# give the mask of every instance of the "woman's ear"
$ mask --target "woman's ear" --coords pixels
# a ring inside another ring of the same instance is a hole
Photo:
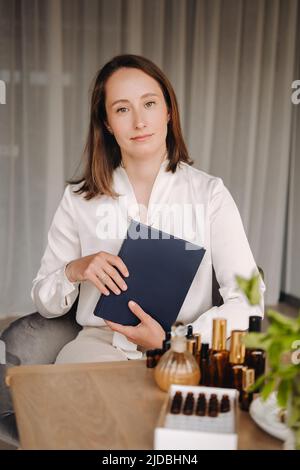
[[[103,123],[105,124],[105,126],[110,133],[113,134],[113,132],[111,128],[107,122]]]

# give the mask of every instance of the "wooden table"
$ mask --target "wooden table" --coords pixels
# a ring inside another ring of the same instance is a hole
[[[153,449],[154,430],[166,394],[158,389],[153,379],[153,369],[147,369],[144,360],[137,361],[83,364],[44,365],[15,367],[8,370],[7,381],[11,388],[16,414],[22,449]],[[282,442],[268,435],[257,426],[246,412],[239,411],[239,449],[282,449]]]

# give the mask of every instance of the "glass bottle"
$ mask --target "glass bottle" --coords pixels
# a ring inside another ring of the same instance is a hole
[[[233,330],[231,334],[230,347],[229,359],[228,376],[228,385],[230,388],[234,388],[240,391],[242,390],[242,381],[243,379],[242,374],[242,370],[244,365],[245,357],[245,346],[242,339],[246,336],[246,332],[239,330]]]
[[[193,355],[186,350],[187,346],[187,340],[185,336],[186,331],[185,327],[180,326],[172,330],[173,335],[171,341],[171,347],[161,358],[154,371],[154,377],[157,384],[163,391],[168,391],[170,384],[191,385],[198,385],[200,380],[200,370]]]
[[[155,350],[147,350],[146,353],[146,367],[149,368],[154,368],[156,366],[155,357]]]
[[[187,349],[190,353],[194,355],[195,353],[196,341],[193,332],[193,326],[188,324],[186,337],[187,341]]]
[[[229,352],[226,348],[226,335],[227,323],[226,319],[221,318],[213,319],[213,331],[212,348],[210,356],[211,378],[212,382],[211,385],[217,387],[227,387],[228,372]]]
[[[170,349],[171,345],[171,332],[166,332],[166,335],[164,340],[163,341],[162,350],[163,348],[163,354]]]
[[[245,364],[249,369],[254,369],[255,373],[255,381],[261,376],[265,373],[266,354],[264,350],[256,348],[255,349],[247,348],[245,354]],[[259,316],[249,316],[249,332],[261,332],[261,322],[262,318]],[[262,388],[263,384],[262,385],[258,391]]]
[[[255,373],[254,369],[248,369],[247,367],[243,367],[242,374],[242,389],[240,393],[240,408],[245,411],[249,411],[249,408],[251,403],[253,399],[253,392],[250,392],[249,389],[254,383],[255,381]]]
[[[200,357],[200,370],[201,374],[200,385],[207,386],[211,386],[211,371],[209,351],[209,344],[207,343],[202,343]]]
[[[199,367],[200,367],[200,372],[201,370],[200,362],[201,354],[201,335],[200,333],[196,333],[194,334],[195,342],[195,349],[194,356]]]

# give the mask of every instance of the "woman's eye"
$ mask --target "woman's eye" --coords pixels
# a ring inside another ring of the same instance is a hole
[[[148,102],[144,105],[148,108],[154,107],[153,106],[155,103],[156,105],[155,101],[151,101],[149,102]]]
[[[119,112],[123,113],[126,112],[127,108],[123,107],[122,108],[118,108],[116,112],[119,113]]]

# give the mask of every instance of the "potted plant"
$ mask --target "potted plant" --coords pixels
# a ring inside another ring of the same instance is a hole
[[[287,425],[293,433],[293,448],[300,451],[300,311],[297,318],[293,319],[287,317],[272,309],[268,309],[266,314],[270,323],[265,333],[248,333],[245,339],[246,348],[258,348],[266,351],[268,364],[267,371],[264,376],[260,377],[253,386],[253,392],[261,387],[261,396],[265,401],[273,391],[277,391],[277,402],[280,408],[287,408]],[[248,280],[237,276],[237,282],[247,299],[250,305],[259,305],[260,297],[259,289],[260,275],[257,275]]]

